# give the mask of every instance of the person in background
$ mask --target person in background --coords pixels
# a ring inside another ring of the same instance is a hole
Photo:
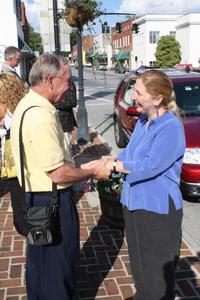
[[[12,123],[13,114],[19,101],[24,97],[28,90],[23,84],[20,78],[11,72],[8,72],[0,74],[0,122],[1,152],[1,157],[2,165],[5,158],[5,145],[6,139],[10,139],[10,130]],[[8,178],[4,178],[1,182],[2,187],[6,187],[5,192],[10,191],[11,201],[12,206],[13,210],[13,219],[14,225],[19,234],[25,234],[23,226],[21,222],[24,218],[22,209],[20,209],[20,204],[23,198],[21,195],[22,191],[15,173],[15,177]],[[14,166],[14,160],[13,162],[13,168]]]
[[[3,73],[7,72],[11,72],[19,76],[16,71],[16,67],[18,66],[20,62],[22,57],[22,54],[19,48],[12,46],[10,46],[5,49],[4,56],[5,61],[2,65],[1,72]]]
[[[184,129],[179,117],[179,110],[173,96],[173,86],[171,81],[166,74],[158,70],[150,70],[138,76],[132,98],[136,101],[138,111],[141,115],[137,122],[129,143],[125,149],[114,159],[109,159],[91,162],[82,166],[83,169],[104,166],[111,171],[121,172],[126,174],[121,197],[121,202],[124,207],[124,216],[129,255],[136,292],[133,298],[135,300],[171,300],[175,299],[175,270],[180,248],[181,236],[182,210],[183,203],[179,185],[180,179],[181,168],[186,145],[185,140]]]
[[[58,111],[59,118],[63,131],[65,134],[68,144],[71,145],[72,139],[72,132],[77,125],[76,119],[75,119],[74,115],[73,108],[77,106],[77,99],[75,82],[71,81],[69,90],[65,92],[65,93],[61,101],[56,104],[55,106]]]
[[[24,150],[26,157],[25,179],[26,191],[32,206],[48,205],[51,200],[52,182],[56,183],[57,187],[59,202],[59,214],[61,234],[61,241],[57,244],[42,246],[27,245],[26,274],[26,279],[27,295],[29,300],[72,300],[76,288],[77,270],[79,259],[79,224],[78,215],[73,198],[73,194],[72,183],[91,178],[103,179],[108,177],[110,172],[105,168],[92,168],[89,170],[83,170],[74,166],[74,162],[71,156],[67,142],[59,121],[58,115],[55,105],[62,99],[65,92],[70,88],[71,80],[71,70],[68,64],[63,63],[63,59],[51,54],[46,53],[38,57],[31,70],[29,77],[31,87],[28,93],[20,102],[15,111],[11,131],[11,141],[14,158],[19,180],[21,180],[19,146],[19,128],[22,115],[27,108],[33,107],[27,111],[24,119],[22,131]]]

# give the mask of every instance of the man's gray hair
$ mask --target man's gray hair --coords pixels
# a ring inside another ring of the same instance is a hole
[[[36,61],[33,65],[30,72],[29,76],[29,80],[30,84],[32,87],[38,85],[39,85],[43,82],[41,81],[48,79],[49,76],[56,77],[54,76],[60,75],[63,69],[62,68],[59,57],[53,54],[47,53],[46,53],[39,56]]]
[[[5,61],[6,61],[12,58],[15,58],[17,53],[21,53],[20,49],[16,48],[18,47],[12,46],[10,46],[6,48],[4,53],[4,57]]]

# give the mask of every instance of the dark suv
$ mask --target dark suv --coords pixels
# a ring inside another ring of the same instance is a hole
[[[176,96],[176,100],[182,115],[186,138],[186,149],[181,177],[181,189],[185,195],[200,197],[200,74],[196,73],[188,73],[171,69],[164,69],[163,71],[171,78]],[[133,131],[138,117],[139,116],[135,105],[134,104],[134,100],[131,99],[133,92],[137,76],[137,73],[133,73],[123,78],[118,87],[115,95],[114,104],[114,126],[115,140],[118,147],[122,148],[126,146]],[[143,72],[146,70],[141,70],[138,72]]]

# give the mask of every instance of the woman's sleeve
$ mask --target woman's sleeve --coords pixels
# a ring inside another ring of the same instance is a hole
[[[143,160],[128,161],[124,160],[123,165],[124,169],[130,170],[131,174],[127,176],[126,180],[130,183],[152,178],[160,174],[166,170],[177,160],[182,158],[184,154],[185,150],[185,140],[184,131],[181,125],[171,126],[171,125],[166,127],[162,130],[158,132],[158,133],[155,137],[154,141],[150,150],[146,156]]]

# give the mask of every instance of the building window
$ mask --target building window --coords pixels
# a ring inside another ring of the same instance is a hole
[[[127,46],[130,46],[130,36],[127,36]]]
[[[150,61],[149,64],[150,67],[155,67],[155,63],[157,62],[154,61]]]
[[[170,36],[176,37],[176,31],[170,31],[169,35],[170,33]]]
[[[158,42],[159,38],[159,33],[161,32],[157,31],[150,31],[149,34],[149,40],[150,44],[156,44]]]

